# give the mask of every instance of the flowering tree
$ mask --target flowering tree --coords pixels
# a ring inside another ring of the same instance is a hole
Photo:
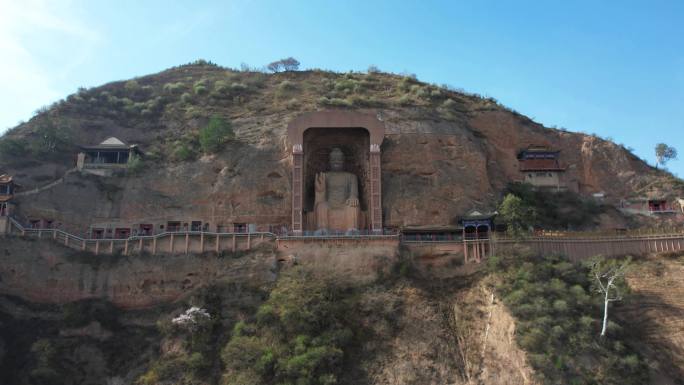
[[[172,319],[172,324],[188,330],[193,333],[203,327],[207,323],[211,320],[211,315],[206,311],[208,310],[194,306],[188,309],[177,317]]]

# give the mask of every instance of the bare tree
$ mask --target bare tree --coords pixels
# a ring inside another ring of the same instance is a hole
[[[298,70],[300,63],[299,61],[292,57],[288,57],[271,63],[267,65],[267,69],[274,73],[282,71],[294,71]]]
[[[285,71],[297,71],[299,67],[300,63],[299,61],[292,57],[287,57],[289,58],[282,59],[281,62],[283,67]]]
[[[282,64],[281,61],[275,61],[273,62],[268,64],[267,67],[268,70],[274,73],[279,72],[280,72],[282,68]]]
[[[596,283],[596,291],[603,295],[604,305],[604,311],[601,336],[605,336],[607,327],[609,303],[622,300],[624,292],[626,291],[626,284],[624,278],[625,273],[631,261],[629,257],[621,262],[614,259],[609,260],[601,258],[593,262],[591,266],[591,271]]]
[[[655,148],[655,151],[657,160],[656,167],[659,164],[664,166],[669,160],[677,159],[677,151],[675,148],[668,145],[664,143],[658,143]]]

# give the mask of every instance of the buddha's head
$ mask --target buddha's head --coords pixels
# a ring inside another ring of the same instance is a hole
[[[338,148],[334,148],[331,152],[329,162],[330,160],[330,170],[333,171],[341,171],[343,170],[344,160],[345,160],[343,152]]]

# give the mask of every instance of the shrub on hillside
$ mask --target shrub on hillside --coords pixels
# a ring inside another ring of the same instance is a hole
[[[164,91],[165,91],[172,94],[178,94],[182,92],[186,87],[184,83],[180,82],[175,82],[177,83],[168,83],[163,86]]]
[[[213,116],[205,127],[200,130],[199,137],[199,141],[201,148],[204,153],[213,153],[218,152],[225,143],[235,137],[235,135],[229,122],[218,116]]]
[[[25,139],[12,138],[6,137],[0,140],[0,159],[7,160],[12,159],[26,155],[28,144]]]
[[[138,155],[133,154],[129,159],[127,169],[128,174],[133,175],[138,175],[142,173],[145,167],[144,160],[143,162],[142,158]]]
[[[367,73],[369,74],[373,74],[380,73],[381,71],[378,67],[374,65],[370,65],[367,69]]]
[[[381,107],[385,106],[385,103],[379,99],[371,96],[352,95],[348,97],[347,96],[347,100],[350,105],[357,107]]]
[[[225,379],[227,384],[243,384],[247,378],[250,383],[307,384],[335,384],[342,370],[345,352],[352,340],[352,331],[347,325],[351,306],[345,299],[342,289],[328,280],[315,277],[301,270],[294,270],[281,277],[266,303],[259,308],[255,321],[236,323],[231,339],[222,351],[222,358],[226,368]]]
[[[346,107],[351,107],[352,105],[350,101],[346,99],[338,98],[334,98],[322,97],[318,99],[318,104],[319,104],[323,106]]]
[[[533,212],[533,216],[528,216],[525,224],[543,229],[575,230],[593,226],[595,220],[604,210],[600,204],[593,200],[585,199],[572,191],[563,191],[557,192],[534,189],[531,185],[523,183],[513,183],[508,186],[508,193],[518,197],[522,206]]]
[[[206,79],[202,79],[194,83],[193,88],[193,92],[197,95],[203,95],[207,93],[208,91],[207,81]]]
[[[287,80],[283,80],[278,86],[278,91],[283,92],[287,92],[292,91],[296,89],[296,85],[294,82]]]
[[[28,148],[33,156],[42,159],[53,158],[61,156],[70,152],[71,148],[71,137],[66,126],[62,124],[56,123],[49,119],[45,119],[37,123],[35,130],[28,140]]]
[[[124,85],[124,87],[127,92],[134,93],[138,92],[141,88],[139,84],[136,80],[132,79],[127,81]]]
[[[522,237],[527,234],[529,229],[535,224],[535,210],[527,204],[523,202],[523,200],[517,196],[509,193],[504,198],[498,209],[501,219],[503,219],[507,225],[507,232],[509,236],[516,238]]]
[[[172,157],[175,160],[182,161],[186,161],[194,159],[196,157],[196,153],[191,147],[186,144],[179,144],[173,148]]]
[[[187,92],[184,92],[181,96],[180,98],[181,102],[185,104],[189,104],[193,102],[193,99],[191,94]]]
[[[592,285],[589,266],[571,263],[559,256],[538,257],[526,255],[492,257],[487,263],[502,279],[497,288],[498,293],[517,320],[517,340],[520,346],[528,352],[532,366],[547,383],[560,384],[587,383],[616,384],[639,384],[647,382],[648,372],[645,362],[639,357],[634,348],[627,343],[627,334],[616,324],[610,329],[607,340],[599,337],[602,302],[599,297],[590,296]]]

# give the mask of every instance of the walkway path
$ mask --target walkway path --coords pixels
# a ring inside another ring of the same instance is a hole
[[[58,179],[43,186],[39,187],[29,190],[25,191],[21,191],[14,194],[17,197],[32,195],[47,190],[64,182],[65,178],[72,173],[73,173],[79,170],[75,166],[74,168],[67,170],[63,176]]]

